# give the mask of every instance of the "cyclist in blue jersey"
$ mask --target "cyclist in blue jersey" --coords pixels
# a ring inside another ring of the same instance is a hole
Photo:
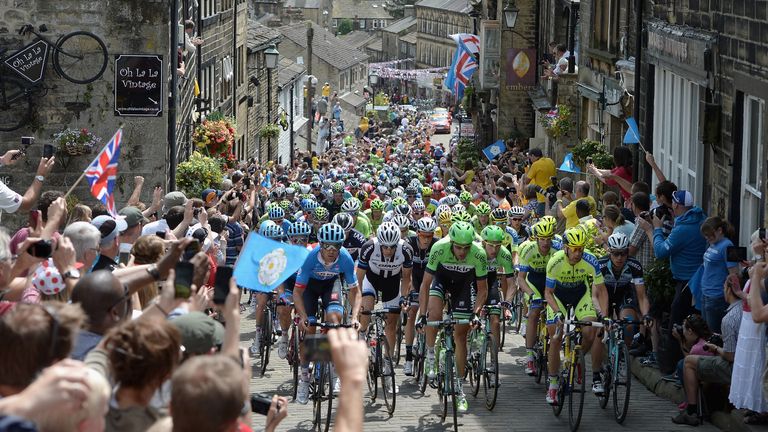
[[[344,312],[341,302],[341,293],[340,286],[335,283],[342,274],[350,290],[350,299],[356,298],[359,294],[355,272],[355,263],[348,251],[342,247],[345,236],[343,228],[336,224],[330,223],[322,226],[318,232],[319,245],[313,249],[298,272],[294,289],[294,304],[296,311],[300,317],[301,328],[311,334],[315,333],[315,326],[308,324],[308,317],[316,317],[318,300],[322,298],[322,303],[325,309],[325,322],[340,323]],[[302,404],[307,404],[309,392],[309,365],[302,352],[302,369],[297,392],[297,401]]]

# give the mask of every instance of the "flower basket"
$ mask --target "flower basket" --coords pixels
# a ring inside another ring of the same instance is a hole
[[[607,152],[604,146],[600,142],[592,140],[584,139],[574,147],[573,146],[572,152],[574,156],[574,160],[581,168],[586,168],[586,161],[588,157],[591,157],[596,167],[600,169],[613,169],[613,158],[611,154]]]
[[[225,117],[214,117],[214,119],[209,118],[202,122],[196,129],[193,137],[193,141],[197,150],[206,155],[214,157],[223,157],[229,154],[234,143],[235,133],[235,124],[233,119]]]
[[[88,154],[92,152],[94,148],[98,148],[101,142],[101,138],[96,136],[86,128],[77,130],[68,128],[54,135],[54,142],[57,145],[59,152],[72,156],[78,156]]]
[[[270,123],[261,128],[259,132],[260,137],[264,139],[271,138],[275,138],[279,137],[280,133],[280,128],[278,125]]]
[[[222,180],[223,174],[219,159],[207,156],[195,151],[188,160],[179,164],[177,168],[177,186],[188,196],[200,196],[203,190],[209,188],[218,188]]]
[[[541,117],[539,120],[548,136],[554,139],[557,139],[568,134],[575,125],[572,119],[572,113],[570,107],[567,105],[560,104]]]

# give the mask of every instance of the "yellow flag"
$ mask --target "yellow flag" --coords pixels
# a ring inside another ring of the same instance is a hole
[[[197,80],[195,77],[194,82],[194,88],[193,93],[194,91],[194,96],[197,97],[200,95],[200,88]]]

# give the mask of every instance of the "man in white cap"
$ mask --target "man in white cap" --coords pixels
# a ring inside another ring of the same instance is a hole
[[[99,230],[101,237],[99,248],[99,258],[95,263],[92,271],[105,269],[113,272],[119,266],[116,260],[119,253],[119,241],[120,233],[127,229],[127,222],[122,218],[115,219],[110,216],[102,215],[95,218],[90,222]]]

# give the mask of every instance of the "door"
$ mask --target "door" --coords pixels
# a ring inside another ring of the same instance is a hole
[[[762,198],[762,185],[765,180],[764,166],[765,154],[766,149],[762,138],[764,129],[763,122],[765,111],[765,100],[745,94],[743,112],[742,162],[741,191],[741,201],[739,245],[749,245],[751,234],[761,226],[760,213]]]

